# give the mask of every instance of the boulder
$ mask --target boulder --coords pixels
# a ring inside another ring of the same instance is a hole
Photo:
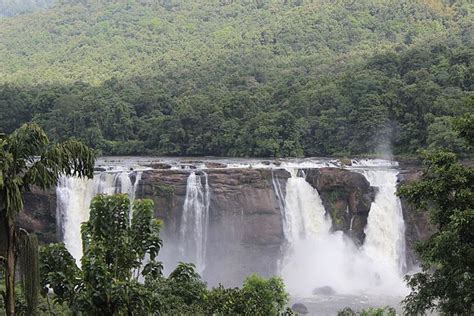
[[[338,160],[338,164],[342,166],[352,166],[352,160],[348,158],[342,158]]]
[[[151,168],[154,169],[170,169],[173,167],[169,164],[165,163],[158,162],[160,163],[155,163],[147,165],[146,166]]]
[[[226,168],[227,166],[226,164],[218,162],[212,162],[208,161],[210,162],[205,162],[205,164],[206,168],[213,169],[222,168]]]
[[[189,169],[194,170],[198,168],[194,165],[190,164],[180,164],[180,168],[184,170]]]
[[[345,169],[335,168],[322,168],[318,169],[305,169],[306,179],[319,193],[324,206],[331,218],[333,231],[341,230],[357,244],[361,245],[366,237],[364,232],[370,208],[376,193],[376,188],[370,186],[369,182],[362,174]]]
[[[331,296],[336,294],[336,292],[332,287],[328,286],[322,286],[324,287],[319,287],[314,289],[312,292],[313,295],[318,295]]]
[[[298,314],[307,314],[309,313],[308,309],[304,304],[300,303],[294,303],[291,308],[293,311],[294,312]]]
[[[307,178],[308,182],[314,186],[318,191],[325,191],[330,190],[336,187],[343,187],[347,191],[353,191],[354,189],[362,191],[366,191],[370,190],[370,184],[367,180],[362,174],[345,169],[337,168],[325,167],[327,168],[311,169],[306,170]]]

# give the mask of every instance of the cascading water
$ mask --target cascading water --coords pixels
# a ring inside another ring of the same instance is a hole
[[[324,207],[317,191],[313,189],[309,183],[305,180],[304,175],[298,177],[298,169],[288,169],[291,175],[286,184],[286,195],[284,205],[284,224],[286,239],[290,244],[298,241],[316,237],[328,233],[331,226],[330,222],[326,216]]]
[[[57,224],[61,231],[62,237],[67,249],[79,265],[82,255],[82,242],[80,230],[80,224],[89,219],[89,209],[92,198],[98,194],[107,194],[122,193],[127,194],[132,202],[134,200],[137,187],[141,177],[142,171],[122,171],[113,173],[109,172],[104,172],[95,175],[93,179],[84,179],[72,177],[61,177],[56,188],[57,200]],[[135,179],[132,185],[131,176],[135,174]]]
[[[285,168],[292,176],[285,181],[273,176],[273,185],[281,215],[285,240],[285,255],[279,264],[281,274],[290,293],[297,297],[309,297],[315,288],[329,286],[339,295],[366,293],[369,297],[386,296],[399,296],[405,294],[405,288],[400,276],[405,269],[404,256],[404,226],[399,200],[395,195],[397,171],[384,161],[370,160],[353,162],[351,167],[345,167],[364,175],[372,185],[379,189],[369,213],[365,243],[360,247],[356,247],[353,242],[340,231],[331,232],[331,221],[324,208],[318,193],[305,179],[301,168],[342,167],[337,161],[304,159],[283,161],[269,165],[250,160],[227,162],[227,168]],[[170,233],[160,256],[164,256],[165,268],[173,269],[178,261],[194,262],[198,271],[203,273],[207,257],[213,258],[212,248],[206,249],[208,236],[210,193],[207,173],[190,170],[187,175],[186,194],[181,214],[168,227]],[[66,245],[78,262],[82,254],[82,245],[80,233],[80,223],[88,219],[90,202],[94,195],[101,193],[127,193],[132,201],[142,173],[123,168],[119,161],[113,168],[118,169],[97,174],[93,180],[84,180],[73,178],[61,178],[57,190],[57,219]],[[173,168],[183,170],[176,161]],[[245,273],[253,273],[244,266]],[[203,162],[198,168],[207,168]],[[242,222],[245,215],[242,207]],[[175,222],[180,225],[176,230]]]
[[[367,226],[365,230],[366,238],[363,249],[367,255],[375,261],[379,262],[384,265],[393,272],[404,273],[406,268],[405,251],[405,227],[400,200],[396,195],[397,172],[394,170],[364,170],[362,173],[372,186],[377,187],[379,191],[369,213]]]
[[[361,171],[373,186],[380,187],[371,209],[366,230],[367,236],[365,245],[361,248],[356,247],[353,242],[340,231],[330,232],[331,224],[317,191],[301,177],[297,177],[294,169],[290,169],[291,178],[287,180],[284,202],[284,217],[283,222],[285,235],[288,245],[286,253],[282,263],[280,272],[290,292],[295,296],[306,297],[310,296],[314,289],[331,287],[331,291],[342,294],[370,293],[374,294],[403,295],[406,290],[400,274],[404,268],[404,226],[398,199],[395,195],[396,183],[396,170],[385,170]]]
[[[205,267],[206,251],[209,216],[210,192],[208,182],[208,177],[206,173],[202,172],[202,176],[195,173],[191,172],[187,180],[186,194],[181,221],[179,235],[179,248],[182,258],[186,261],[195,263],[198,271],[202,273]],[[201,177],[204,177],[204,186],[203,186]]]

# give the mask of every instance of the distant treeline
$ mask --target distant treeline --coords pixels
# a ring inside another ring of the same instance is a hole
[[[462,153],[463,146],[450,126],[453,118],[474,110],[473,92],[474,82],[473,4],[468,1],[386,1],[365,0],[356,2],[332,1],[160,1],[156,2],[134,1],[100,4],[86,1],[76,4],[63,3],[45,11],[0,20],[0,67],[0,105],[0,130],[10,132],[24,122],[32,120],[40,123],[54,140],[78,138],[105,154],[124,155],[131,154],[247,156],[317,156],[369,154],[384,150],[390,143],[395,153],[413,153],[419,148],[440,145]]]

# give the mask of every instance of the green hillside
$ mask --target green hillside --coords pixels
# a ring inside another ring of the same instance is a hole
[[[473,3],[469,1],[408,0],[404,1],[361,0],[355,1],[320,0],[238,1],[227,0],[211,1],[142,0],[138,1],[63,1],[52,8],[28,14],[0,19],[0,129],[7,133],[24,121],[38,121],[57,141],[75,136],[107,154],[225,155],[238,156],[275,156],[372,154],[391,143],[396,153],[410,153],[421,147],[443,145],[462,152],[462,145],[450,128],[451,118],[472,111],[474,40]]]

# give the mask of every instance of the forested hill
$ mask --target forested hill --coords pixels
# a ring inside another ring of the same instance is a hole
[[[321,0],[251,0],[69,1],[62,0],[51,8],[17,16],[0,18],[0,131],[9,132],[25,121],[38,121],[55,140],[77,137],[106,154],[224,155],[231,156],[319,156],[373,153],[391,143],[395,153],[411,153],[421,147],[443,145],[460,152],[463,146],[449,126],[452,118],[473,110],[474,36],[474,5],[471,0],[359,0],[355,1]]]

